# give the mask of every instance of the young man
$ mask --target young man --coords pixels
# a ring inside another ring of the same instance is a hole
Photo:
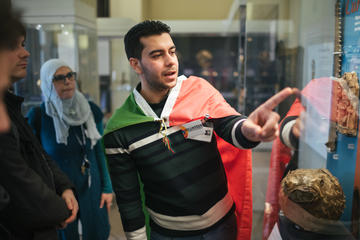
[[[140,77],[140,83],[122,106],[110,120],[105,131],[104,141],[111,177],[127,239],[147,239],[139,186],[139,179],[144,184],[145,204],[151,218],[151,239],[172,239],[177,236],[181,239],[212,239],[233,240],[237,238],[250,239],[251,229],[251,159],[249,150],[240,150],[234,147],[251,148],[257,145],[259,141],[271,141],[276,135],[279,116],[271,110],[281,101],[294,92],[289,88],[283,91],[253,112],[248,118],[239,114],[227,104],[219,92],[203,79],[195,77],[178,77],[178,63],[175,46],[170,35],[170,27],[158,21],[146,21],[134,26],[125,36],[125,49],[131,66]],[[237,186],[229,185],[228,191],[227,178]],[[238,214],[235,216],[235,204]],[[236,162],[230,158],[237,157]],[[238,227],[235,226],[238,217]]]
[[[67,223],[71,222],[75,219],[78,209],[78,205],[72,190],[73,186],[67,178],[59,169],[44,151],[21,112],[21,105],[24,99],[7,91],[4,98],[5,103],[11,122],[11,128],[8,133],[0,135],[0,183],[5,188],[9,195],[10,201],[6,207],[0,212],[0,239],[17,239],[22,240],[39,239],[57,239],[57,228],[66,226]],[[11,83],[14,83],[26,76],[26,70],[29,53],[24,47],[25,28],[18,19],[11,19],[6,23],[14,29],[16,42],[9,51],[9,69]]]

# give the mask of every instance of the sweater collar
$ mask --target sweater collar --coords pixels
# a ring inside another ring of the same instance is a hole
[[[165,105],[162,111],[160,116],[157,115],[150,106],[149,104],[143,97],[140,93],[137,88],[134,88],[133,93],[136,104],[139,106],[146,116],[149,116],[154,118],[154,120],[164,120],[164,121],[168,127],[169,125],[169,117],[172,110],[174,106],[182,85],[182,82],[187,79],[184,75],[178,77],[176,85],[170,91],[165,103]]]

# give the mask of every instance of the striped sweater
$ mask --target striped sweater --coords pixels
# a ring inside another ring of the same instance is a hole
[[[124,126],[106,133],[104,140],[111,178],[124,228],[128,239],[146,239],[144,217],[139,189],[139,178],[144,185],[145,204],[151,218],[152,229],[169,236],[187,236],[205,232],[219,223],[232,213],[234,208],[234,203],[228,191],[226,174],[217,145],[216,137],[214,135],[210,142],[199,141],[185,138],[184,133],[179,125],[169,126],[159,134],[159,129],[164,125],[164,121],[141,121],[138,123]],[[215,133],[223,139],[239,147],[248,148],[254,147],[258,144],[247,141],[242,135],[240,129],[245,117],[240,115],[229,115],[225,117],[210,119],[204,125],[213,128]],[[173,97],[171,93],[168,98],[158,104],[148,105],[135,88],[133,95],[140,100],[135,100],[144,112],[149,111],[156,117],[162,116]],[[163,142],[165,135],[168,139],[170,144],[169,149]]]

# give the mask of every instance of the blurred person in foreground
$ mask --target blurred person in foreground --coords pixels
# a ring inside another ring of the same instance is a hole
[[[7,132],[10,128],[10,120],[7,113],[6,108],[3,101],[3,95],[10,85],[10,80],[9,76],[10,72],[9,70],[15,66],[11,66],[13,55],[11,50],[15,47],[16,40],[16,30],[13,29],[11,24],[8,24],[14,21],[20,21],[20,13],[12,11],[10,1],[6,0],[0,1],[0,133]]]
[[[66,176],[56,165],[45,152],[36,138],[26,120],[21,113],[21,106],[23,98],[15,95],[8,90],[5,94],[4,100],[11,122],[11,127],[9,132],[0,135],[0,182],[9,194],[10,200],[9,204],[0,212],[0,224],[2,228],[0,239],[34,240],[57,239],[57,233],[56,229],[64,227],[75,219],[78,209],[78,205],[72,190],[73,186]],[[8,59],[8,69],[10,80],[12,84],[18,81],[26,76],[26,69],[29,55],[24,46],[25,34],[26,36],[25,28],[20,21],[18,17],[12,17],[5,22],[12,32],[12,41],[8,53],[10,57]]]
[[[6,91],[10,84],[9,71],[11,67],[9,65],[11,58],[11,53],[10,49],[12,49],[15,41],[14,32],[8,22],[14,19],[19,19],[19,13],[14,13],[11,9],[9,1],[2,1],[0,4],[0,135],[9,131],[10,127],[10,120],[8,115],[6,109],[3,99],[4,92]],[[10,198],[7,192],[0,183],[0,211],[9,203]],[[0,225],[0,230],[2,227]]]
[[[11,53],[10,49],[12,49],[15,41],[14,32],[8,22],[14,19],[19,19],[19,13],[14,13],[11,9],[9,1],[1,1],[0,4],[0,135],[9,131],[10,127],[10,122],[3,99],[4,92],[6,91],[10,84],[9,73],[9,65],[11,57]],[[9,195],[0,183],[0,211],[8,204],[9,200]]]
[[[251,151],[247,149],[257,146],[260,141],[272,141],[278,134],[278,126],[279,115],[271,110],[295,91],[287,87],[255,110],[248,118],[236,112],[224,99],[221,94],[204,79],[192,76],[188,78],[184,76],[178,77],[178,60],[176,54],[176,48],[171,38],[169,26],[159,21],[144,21],[131,28],[125,36],[125,49],[131,66],[140,78],[140,82],[121,108],[119,108],[109,121],[105,130],[104,143],[113,185],[127,239],[147,239],[144,214],[140,192],[140,180],[143,184],[146,209],[150,214],[151,240],[168,239],[183,239],[230,240],[251,238],[252,204],[251,182],[252,178],[251,165]]]
[[[39,107],[32,108],[28,115],[29,123],[41,142],[45,150],[58,165],[67,175],[74,184],[76,189],[77,197],[79,204],[79,215],[75,222],[71,223],[63,231],[66,240],[72,240],[79,239],[78,225],[81,221],[83,240],[104,240],[108,239],[110,228],[108,214],[112,201],[112,188],[103,150],[99,140],[103,132],[102,121],[103,115],[99,107],[86,99],[84,95],[77,90],[76,73],[71,69],[67,63],[59,59],[51,59],[43,64],[40,71],[41,85],[41,89],[45,99],[43,104]]]

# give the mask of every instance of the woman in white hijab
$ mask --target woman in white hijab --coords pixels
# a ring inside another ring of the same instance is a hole
[[[83,240],[97,240],[108,239],[110,229],[107,210],[109,210],[112,202],[112,187],[103,152],[100,140],[102,132],[102,111],[93,103],[87,101],[83,94],[77,90],[76,77],[76,73],[64,62],[58,59],[51,59],[43,64],[40,71],[41,85],[41,89],[45,99],[44,103],[40,107],[34,108],[28,114],[29,122],[42,144],[47,153],[52,157],[75,185],[80,210],[79,211],[78,220],[68,226],[59,233],[67,240],[79,239],[79,229],[81,229]],[[103,207],[105,203],[107,209]]]

